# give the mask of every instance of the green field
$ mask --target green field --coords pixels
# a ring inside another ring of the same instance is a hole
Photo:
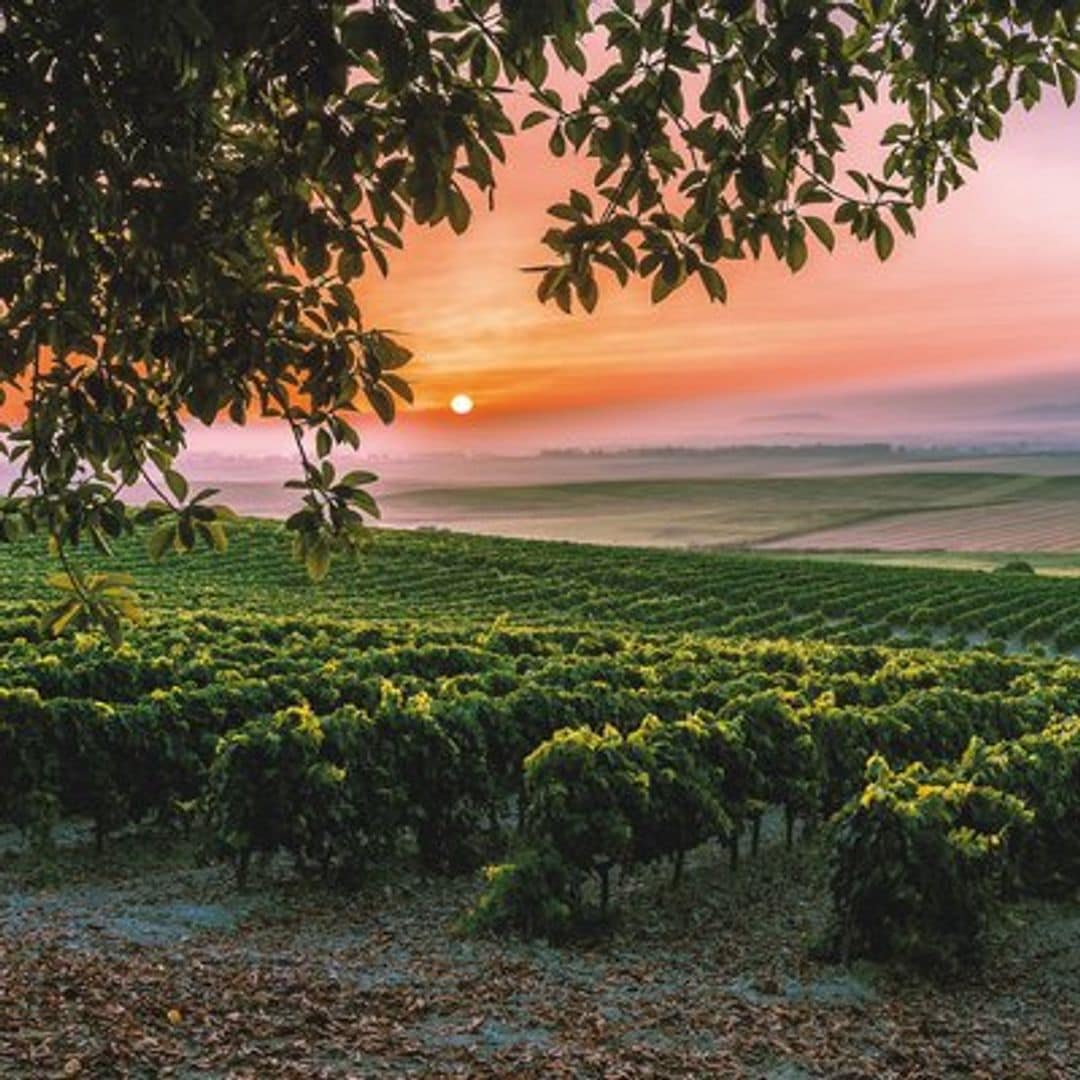
[[[517,625],[606,626],[617,629],[766,637],[791,636],[851,643],[964,644],[994,641],[1014,651],[1036,645],[1068,654],[1080,644],[1080,583],[1063,578],[923,568],[875,567],[846,562],[745,553],[669,551],[479,537],[443,532],[373,530],[356,564],[338,563],[326,583],[313,586],[289,556],[285,534],[271,522],[244,525],[223,557],[204,551],[150,565],[141,540],[125,540],[112,559],[90,558],[90,565],[130,572],[149,611],[205,610],[370,620],[417,619],[457,625],[505,620]],[[8,626],[30,627],[47,596],[42,580],[55,566],[39,543],[30,542],[0,552],[0,580],[7,614],[25,620]]]
[[[305,1041],[299,1075],[545,1075],[555,1053],[573,1075],[865,1075],[885,1058],[878,1032],[906,1030],[902,1064],[880,1074],[1059,1076],[1055,1062],[1074,1059],[1080,832],[1080,668],[1068,655],[1080,644],[1080,582],[1037,575],[876,566],[766,555],[609,547],[376,529],[355,564],[338,563],[321,586],[306,581],[278,524],[251,521],[234,529],[230,551],[148,561],[141,536],[90,564],[131,574],[146,611],[117,650],[87,627],[53,640],[40,631],[52,561],[32,539],[0,550],[0,1061],[57,1074],[74,1058],[102,1076],[168,1063],[197,1074],[271,1059],[291,1039],[297,1000],[324,1037]],[[947,972],[965,988],[942,1020],[940,991],[876,962]],[[69,1008],[56,984],[102,987]],[[118,1006],[130,1019],[118,1042],[103,1023]],[[1007,974],[1001,984],[983,982],[980,963]]]
[[[468,532],[601,543],[675,547],[904,552],[1080,552],[1080,478],[1070,475],[993,471],[986,462],[982,469],[926,471],[842,472],[834,464],[800,475],[728,475],[708,477],[627,478],[607,480],[423,489],[391,494],[383,500],[387,521],[401,526],[438,525]]]

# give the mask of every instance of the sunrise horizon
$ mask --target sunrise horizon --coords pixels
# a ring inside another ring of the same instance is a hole
[[[693,284],[659,306],[652,305],[639,282],[622,291],[604,282],[597,313],[567,315],[535,301],[535,278],[519,269],[537,259],[546,206],[563,196],[575,163],[532,167],[544,152],[543,139],[529,131],[511,140],[509,164],[502,170],[494,211],[478,208],[470,233],[456,238],[448,230],[413,227],[406,250],[392,259],[386,280],[367,276],[357,294],[368,325],[406,330],[401,339],[416,355],[409,372],[417,399],[386,432],[366,417],[362,428],[379,452],[423,452],[427,446],[508,449],[516,437],[534,446],[570,441],[610,441],[609,432],[645,416],[664,442],[669,427],[680,436],[684,413],[714,408],[718,422],[730,422],[732,411],[804,396],[872,394],[952,383],[973,386],[1058,379],[1079,372],[1074,268],[1080,264],[1080,210],[1072,193],[1080,162],[1080,116],[1050,101],[1032,113],[1010,117],[1000,142],[983,146],[979,170],[947,203],[921,214],[915,239],[901,238],[893,257],[883,265],[864,246],[842,241],[834,254],[817,253],[795,277],[771,259],[727,264],[729,302],[711,305]],[[476,406],[468,417],[454,416],[449,402],[466,392]]]

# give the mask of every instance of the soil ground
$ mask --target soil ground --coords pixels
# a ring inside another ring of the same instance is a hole
[[[1080,904],[1030,904],[1007,911],[983,968],[947,985],[867,966],[848,969],[811,958],[827,912],[821,857],[812,844],[790,853],[773,846],[732,876],[720,850],[696,852],[682,887],[672,891],[659,871],[640,874],[621,888],[621,919],[605,939],[567,946],[463,938],[454,927],[480,888],[480,875],[446,881],[401,868],[352,895],[312,890],[269,872],[241,893],[224,867],[199,867],[181,845],[143,837],[120,842],[101,860],[74,848],[45,864],[11,852],[0,857],[0,1077],[584,1077],[741,1077],[786,1080],[812,1078],[1080,1078]]]

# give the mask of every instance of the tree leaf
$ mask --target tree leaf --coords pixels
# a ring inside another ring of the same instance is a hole
[[[180,473],[170,468],[165,470],[163,474],[164,479],[169,489],[173,495],[179,502],[183,502],[186,498],[188,494],[189,488],[187,481]]]

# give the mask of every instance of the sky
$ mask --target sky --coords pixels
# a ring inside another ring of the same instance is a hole
[[[870,247],[844,242],[831,257],[821,250],[798,276],[771,260],[727,265],[730,302],[711,306],[693,283],[658,308],[651,305],[643,286],[604,289],[597,313],[566,315],[535,300],[535,279],[518,268],[541,260],[546,206],[563,196],[576,168],[547,161],[541,137],[519,137],[501,179],[494,213],[480,212],[470,233],[459,239],[445,230],[414,230],[386,282],[365,279],[360,298],[369,322],[398,329],[418,357],[410,371],[417,390],[417,407],[372,444],[393,454],[452,448],[499,452],[548,446],[718,442],[838,434],[942,437],[999,419],[1035,421],[1040,408],[1073,397],[1076,415],[1056,421],[1080,419],[1080,127],[1080,111],[1049,101],[1031,113],[1012,115],[1002,141],[982,148],[979,172],[947,203],[922,214],[916,239],[901,238],[893,258],[881,265]],[[464,418],[447,407],[458,393],[470,394],[477,407]]]
[[[1080,445],[1080,135],[1080,108],[1066,109],[1052,93],[1034,112],[1013,111],[1000,141],[980,148],[980,170],[946,203],[920,215],[916,239],[899,236],[894,256],[882,265],[870,246],[842,240],[832,256],[816,246],[804,271],[795,276],[771,259],[722,265],[730,293],[727,305],[710,304],[695,281],[657,307],[640,281],[623,290],[606,279],[597,312],[568,315],[535,299],[536,277],[519,269],[551,258],[538,241],[549,223],[545,210],[575,186],[586,186],[592,167],[580,160],[550,158],[543,127],[512,138],[492,211],[478,205],[471,230],[459,238],[446,227],[411,227],[385,281],[371,271],[357,285],[366,325],[390,330],[417,355],[404,373],[414,385],[417,402],[386,429],[370,414],[362,420],[365,453],[402,458],[446,451],[480,454],[530,453],[548,448],[872,439],[949,442],[995,439],[1067,439]],[[291,439],[278,425],[258,424],[239,430],[224,423],[207,432],[194,424],[189,441],[193,452],[257,457],[291,453]],[[466,416],[453,412],[449,402],[465,393],[476,405]]]

